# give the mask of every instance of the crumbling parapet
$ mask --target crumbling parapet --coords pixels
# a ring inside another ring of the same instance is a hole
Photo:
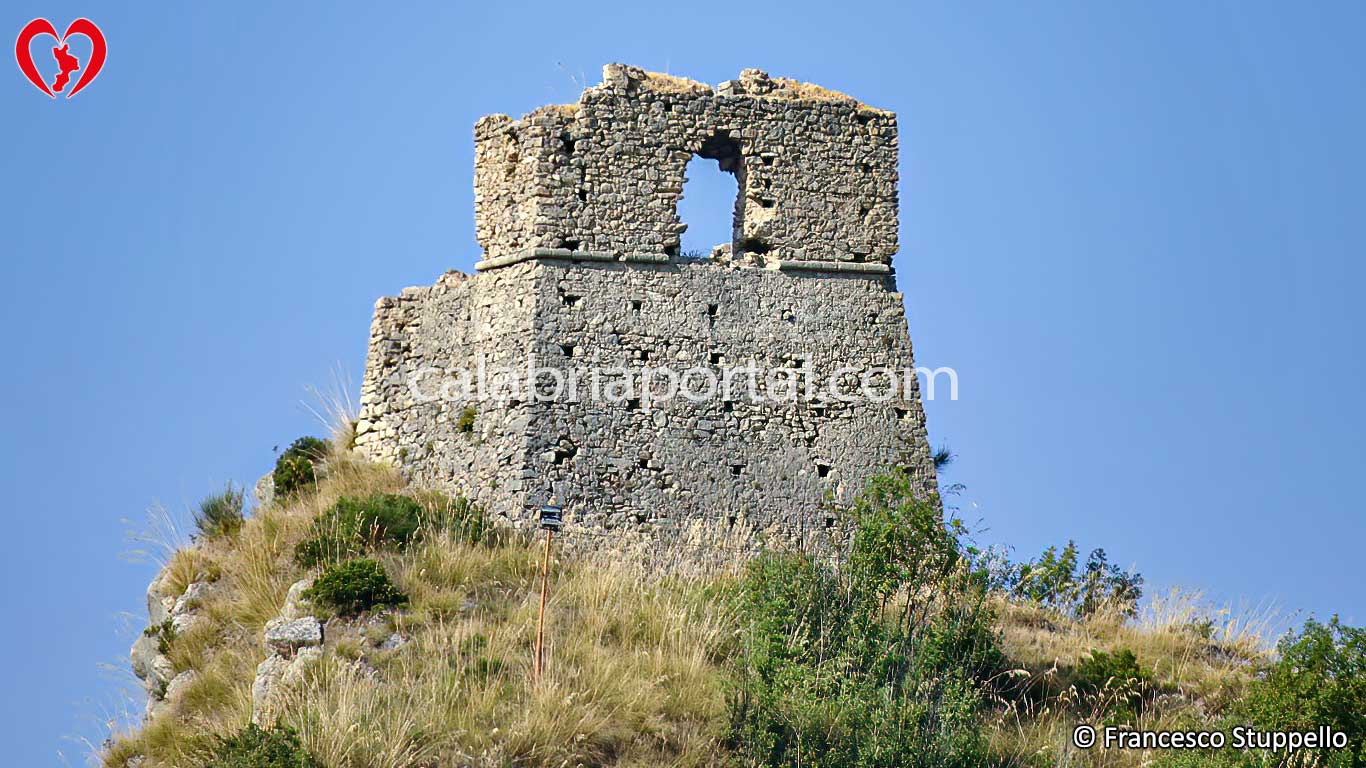
[[[897,131],[895,114],[869,107],[844,94],[750,70],[717,87],[621,65],[607,65],[602,84],[585,90],[577,105],[543,107],[516,121],[502,114],[483,118],[476,127],[476,231],[488,266],[540,249],[550,256],[621,260],[678,257],[683,226],[676,214],[688,161],[695,156],[711,159],[736,176],[739,189],[734,211],[733,250],[770,267],[836,262],[886,267],[897,249]]]

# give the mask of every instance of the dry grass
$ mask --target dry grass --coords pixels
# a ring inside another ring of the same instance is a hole
[[[298,727],[307,746],[330,767],[459,764],[575,765],[703,765],[716,763],[718,730],[724,711],[717,660],[729,638],[729,620],[720,605],[702,600],[700,583],[644,583],[639,570],[619,563],[556,562],[552,570],[546,673],[536,686],[529,682],[539,591],[540,546],[512,534],[496,545],[471,545],[444,534],[428,536],[406,552],[385,552],[380,559],[412,600],[403,612],[371,626],[329,627],[328,655],[273,707],[283,721]],[[404,490],[397,473],[342,451],[329,464],[316,491],[260,507],[237,535],[204,541],[176,552],[169,560],[168,591],[179,591],[194,580],[217,579],[194,624],[174,639],[170,653],[177,671],[194,670],[198,675],[161,715],[135,732],[119,736],[103,757],[105,765],[122,765],[131,755],[146,755],[146,768],[199,765],[214,735],[228,734],[249,722],[254,668],[268,654],[261,641],[264,623],[279,613],[290,585],[306,574],[293,561],[294,546],[307,534],[314,518],[339,498]],[[383,652],[375,646],[395,628],[409,640],[399,649]]]
[[[1244,683],[1250,665],[1265,659],[1273,639],[1270,632],[1278,623],[1273,613],[1255,613],[1239,619],[1226,618],[1222,626],[1211,624],[1208,631],[1201,629],[1205,621],[1230,614],[1227,609],[1216,611],[1204,606],[1198,594],[1175,591],[1153,599],[1137,619],[1127,619],[1117,611],[1102,611],[1081,621],[1037,605],[1000,600],[997,604],[1006,655],[1034,673],[1071,668],[1078,659],[1095,649],[1110,652],[1125,648],[1134,652],[1142,663],[1153,668],[1160,682],[1181,688],[1184,693],[1205,696],[1216,694],[1222,686]]]
[[[697,95],[709,94],[713,90],[710,85],[679,76],[663,73],[645,71],[645,85],[649,90],[661,92]]]
[[[327,652],[272,708],[281,721],[298,728],[305,744],[329,768],[482,765],[551,766],[702,766],[727,764],[721,738],[726,721],[724,666],[735,649],[735,622],[719,593],[736,569],[663,569],[647,547],[629,557],[580,553],[552,562],[545,673],[537,684],[530,681],[539,593],[540,543],[511,533],[494,545],[471,545],[447,534],[432,534],[403,552],[387,551],[378,556],[410,601],[402,610],[375,620],[329,624]],[[1279,623],[1274,613],[1256,612],[1242,617],[1206,606],[1198,594],[1174,592],[1154,598],[1136,620],[1108,611],[1080,621],[1044,608],[999,600],[996,605],[1004,649],[1019,670],[983,722],[994,752],[1005,766],[1139,766],[1151,755],[1070,750],[1071,727],[1081,718],[1103,719],[1105,702],[1087,701],[1071,685],[1073,668],[1090,650],[1132,649],[1163,690],[1139,716],[1139,726],[1187,726],[1213,716],[1241,694]],[[131,756],[146,755],[145,768],[197,768],[215,736],[235,731],[249,722],[254,668],[268,653],[261,640],[264,623],[281,611],[289,585],[306,574],[293,560],[294,545],[308,534],[314,518],[339,498],[405,490],[398,474],[341,450],[326,469],[317,490],[260,507],[239,533],[177,550],[166,563],[171,591],[205,578],[218,579],[195,624],[173,640],[171,654],[176,671],[193,670],[198,675],[158,718],[116,739],[102,757],[106,766],[123,766]],[[396,630],[408,642],[391,651],[378,645]]]
[[[342,496],[396,491],[404,485],[394,470],[365,462],[344,451],[329,465],[317,491],[261,506],[236,535],[202,540],[175,550],[165,559],[164,592],[179,595],[192,581],[215,581],[216,587],[205,600],[196,621],[172,642],[170,656],[176,672],[195,671],[196,677],[160,717],[131,732],[115,735],[102,761],[107,765],[121,765],[130,755],[147,754],[149,766],[196,766],[202,760],[209,737],[234,731],[248,721],[251,711],[250,688],[257,664],[267,655],[261,639],[265,622],[279,613],[289,586],[303,574],[291,560],[295,543],[303,537],[315,516]]]
[[[388,565],[413,601],[394,623],[411,640],[395,652],[368,654],[374,669],[331,655],[304,684],[289,692],[280,712],[283,720],[300,728],[305,744],[330,766],[456,764],[575,765],[579,764],[704,765],[716,762],[716,736],[724,710],[715,655],[728,638],[729,621],[720,607],[695,600],[693,590],[677,585],[642,586],[640,574],[625,567],[591,568],[579,563],[555,567],[548,610],[546,671],[538,685],[530,682],[538,596],[538,549],[516,542],[492,548],[461,543],[449,537],[432,537],[408,554],[388,556]]]
[[[1140,766],[1149,764],[1156,755],[1139,751],[1076,750],[1070,746],[1072,729],[1078,722],[1103,722],[1114,710],[1116,695],[1095,699],[1080,695],[1073,683],[1073,672],[1080,659],[1095,650],[1111,653],[1125,649],[1135,652],[1141,666],[1153,670],[1157,690],[1146,690],[1147,704],[1135,717],[1134,727],[1164,731],[1210,723],[1231,703],[1243,695],[1257,663],[1267,659],[1279,618],[1275,611],[1257,610],[1236,617],[1230,609],[1207,606],[1201,594],[1176,590],[1152,598],[1137,618],[1127,619],[1119,611],[1102,611],[1081,621],[1037,605],[998,601],[1004,651],[1021,668],[1014,673],[1026,694],[1001,697],[988,723],[993,750],[1012,766]]]

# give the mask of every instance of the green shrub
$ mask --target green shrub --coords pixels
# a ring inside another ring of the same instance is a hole
[[[310,535],[295,546],[295,559],[301,566],[310,567],[327,562],[335,562],[362,555],[382,546],[394,546],[402,549],[428,531],[449,533],[461,542],[476,543],[487,540],[493,529],[481,507],[462,497],[452,498],[435,491],[425,491],[414,497],[392,494],[378,494],[363,498],[343,497],[314,521]]]
[[[473,433],[477,416],[477,412],[474,407],[470,406],[465,408],[460,412],[455,425],[457,432],[462,433]]]
[[[1144,702],[1154,690],[1154,675],[1151,671],[1140,666],[1134,653],[1128,649],[1120,649],[1111,654],[1096,649],[1081,659],[1075,672],[1074,682],[1079,692],[1087,696],[1092,706],[1099,706],[1121,716],[1141,713]]]
[[[358,559],[327,567],[304,594],[306,598],[316,603],[336,610],[339,615],[352,616],[377,606],[397,605],[407,602],[407,598],[391,581],[381,564],[372,559]]]
[[[1264,669],[1243,705],[1241,715],[1260,729],[1310,731],[1324,725],[1347,736],[1348,748],[1328,755],[1328,766],[1366,766],[1366,628],[1345,627],[1335,615],[1326,625],[1310,618],[1298,633],[1291,632],[1278,643],[1279,660]]]
[[[280,726],[263,729],[253,723],[235,734],[217,740],[213,747],[211,756],[203,768],[318,768],[319,764],[303,747],[296,732],[291,728]]]
[[[769,554],[751,562],[739,589],[737,607],[742,629],[741,647],[727,695],[730,714],[729,744],[750,765],[871,768],[980,766],[986,763],[986,747],[978,728],[977,712],[981,699],[979,674],[1000,664],[1001,658],[982,589],[962,563],[955,528],[945,526],[936,502],[916,499],[909,476],[899,473],[875,479],[851,509],[854,526],[848,552],[838,566],[801,554]]]
[[[1234,726],[1249,726],[1263,733],[1279,731],[1313,732],[1325,726],[1346,736],[1347,746],[1340,750],[1299,750],[1293,759],[1278,753],[1229,749],[1181,753],[1161,757],[1157,764],[1165,768],[1282,768],[1287,765],[1329,768],[1361,768],[1366,765],[1366,628],[1345,627],[1336,616],[1326,624],[1309,619],[1298,632],[1291,632],[1278,643],[1278,659],[1261,667],[1247,695],[1233,706],[1232,711],[1218,726],[1227,735]]]
[[[178,634],[171,618],[167,618],[162,623],[147,627],[144,631],[144,635],[157,638],[158,654],[169,655],[173,644]]]
[[[363,498],[344,497],[314,520],[310,536],[296,545],[295,559],[301,566],[310,567],[326,562],[336,562],[366,553],[384,545],[405,546],[419,536],[424,510],[422,505],[411,497],[393,494],[378,494]]]
[[[316,466],[330,454],[330,443],[315,437],[306,436],[298,439],[278,458],[273,475],[275,495],[282,497],[287,497],[316,484]]]
[[[236,489],[230,482],[224,491],[209,496],[202,500],[194,515],[194,522],[200,536],[207,538],[236,534],[241,528],[244,521],[243,510],[244,494],[242,489]]]

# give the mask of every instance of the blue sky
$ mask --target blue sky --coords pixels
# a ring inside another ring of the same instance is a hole
[[[49,101],[10,64],[0,83],[0,245],[8,348],[0,395],[7,405],[0,457],[9,508],[4,576],[8,597],[0,648],[9,673],[0,719],[12,765],[80,765],[83,748],[63,737],[95,737],[128,677],[113,674],[143,617],[142,592],[155,567],[125,561],[127,525],[157,501],[178,512],[229,479],[248,484],[271,467],[273,447],[320,428],[304,404],[336,376],[359,382],[374,299],[473,265],[471,126],[480,115],[569,101],[612,60],[719,83],[752,66],[845,91],[901,116],[902,250],[896,261],[919,364],[959,371],[961,399],[926,404],[932,438],[960,454],[949,478],[966,485],[962,511],[1024,557],[1071,538],[1142,570],[1153,592],[1171,584],[1205,589],[1217,597],[1366,623],[1361,567],[1366,521],[1359,493],[1366,415],[1362,394],[1366,220],[1366,62],[1359,44],[1366,4],[1154,3],[697,3],[654,10],[635,4],[294,3],[265,12],[230,4],[95,4],[18,1],[0,13],[0,32],[46,16],[60,29],[82,14],[101,25],[110,47],[100,78],[72,100]],[[690,186],[684,215],[724,223],[731,200]]]

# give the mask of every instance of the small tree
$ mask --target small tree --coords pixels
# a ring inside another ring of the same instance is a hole
[[[277,460],[273,475],[274,491],[277,496],[286,497],[315,485],[317,480],[317,466],[330,454],[330,444],[316,437],[306,436],[295,440]]]
[[[1143,576],[1137,572],[1125,572],[1110,562],[1103,548],[1092,550],[1083,568],[1078,568],[1078,550],[1073,540],[1060,550],[1050,545],[1037,560],[1019,565],[1012,579],[1011,592],[1016,596],[1083,617],[1088,616],[1107,606],[1116,608],[1126,615],[1134,615],[1142,595]]]
[[[1135,616],[1142,593],[1143,577],[1140,573],[1123,571],[1116,565],[1109,563],[1105,551],[1098,548],[1090,553],[1079,583],[1079,595],[1076,607],[1077,614],[1088,617],[1107,605],[1113,607],[1128,616]]]

